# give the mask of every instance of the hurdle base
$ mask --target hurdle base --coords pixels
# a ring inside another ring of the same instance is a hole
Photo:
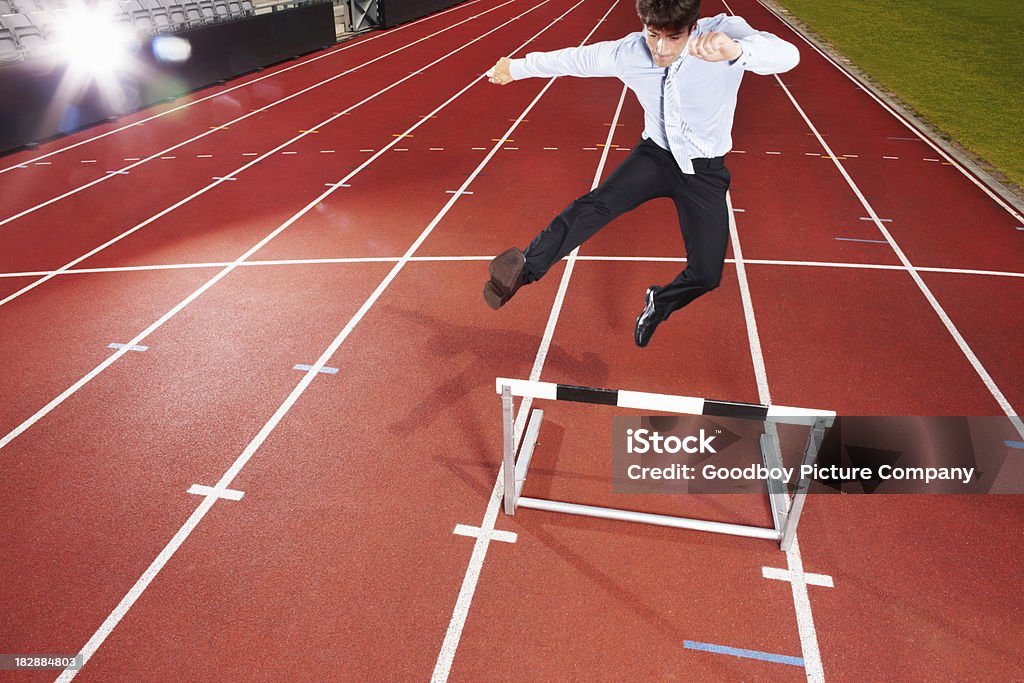
[[[639,512],[614,508],[608,508],[543,499],[524,497],[518,497],[516,504],[520,507],[613,520],[625,521],[683,529],[777,541],[781,541],[782,533],[772,528],[741,525],[712,521]]]

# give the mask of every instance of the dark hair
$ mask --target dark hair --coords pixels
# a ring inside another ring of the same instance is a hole
[[[655,29],[673,31],[680,31],[691,28],[700,16],[700,0],[637,0],[637,13],[644,25]]]

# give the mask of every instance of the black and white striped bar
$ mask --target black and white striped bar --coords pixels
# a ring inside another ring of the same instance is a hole
[[[513,396],[588,403],[679,414],[740,418],[808,426],[813,426],[818,418],[827,418],[830,427],[836,415],[833,411],[722,401],[703,398],[621,390],[615,390],[567,385],[538,381],[496,378],[496,392],[501,395],[503,386],[509,386]]]

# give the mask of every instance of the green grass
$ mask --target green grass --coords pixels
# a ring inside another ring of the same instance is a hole
[[[1024,2],[1020,0],[776,0],[809,28],[821,36],[883,88],[890,91],[943,134],[995,168],[1019,188],[1024,185],[1024,59],[1020,56],[1024,38]]]

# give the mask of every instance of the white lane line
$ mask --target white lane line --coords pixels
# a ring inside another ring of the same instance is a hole
[[[804,574],[799,545],[799,534],[795,534],[792,546],[786,553],[787,565],[792,577],[791,590],[806,678],[811,683],[823,683],[825,679],[818,640]],[[735,214],[729,210],[730,233],[749,343],[757,383],[759,402],[768,406],[772,403],[768,379],[740,243]],[[766,433],[778,444],[778,436],[775,423],[766,423]],[[735,15],[728,3],[724,3],[728,12]],[[776,80],[784,90],[786,87],[776,75]],[[731,209],[731,196],[727,194],[727,202]],[[831,156],[832,151],[825,147]]]
[[[193,484],[186,492],[190,494],[205,496],[211,496],[215,498],[220,498],[228,500],[237,501],[241,500],[244,496],[244,492],[225,488],[212,487],[203,485]]]
[[[22,278],[52,275],[70,275],[116,273],[146,271],[224,268],[232,262],[208,262],[202,263],[162,264],[134,266],[70,269],[62,271],[32,271],[0,273],[0,278]],[[906,271],[904,265],[862,263],[759,259],[743,259],[746,265],[811,267],[826,268]],[[242,267],[313,265],[397,262],[401,257],[389,257],[369,257],[255,260],[242,263]],[[994,277],[1024,278],[1024,272],[982,270],[972,269],[914,266],[920,272],[971,275]],[[669,263],[686,263],[686,257],[612,256],[592,256],[578,255],[577,260],[589,261]],[[466,256],[460,255],[418,256],[410,260],[420,262],[491,261],[495,255]],[[326,187],[351,187],[350,184],[326,183]],[[725,263],[735,263],[735,259],[725,259]]]
[[[779,568],[764,566],[762,569],[762,574],[764,578],[790,582],[794,581],[793,573],[789,570]],[[829,575],[815,574],[804,574],[802,578],[808,585],[818,586],[823,587],[834,588],[833,578]]]
[[[459,199],[459,195],[453,195],[442,209],[422,232],[361,307],[305,374],[289,395],[229,468],[213,488],[217,491],[226,491],[241,471],[297,401],[356,326],[373,306],[412,256]],[[192,532],[220,497],[215,495],[207,495],[193,513],[95,632],[80,652],[84,666]],[[479,75],[431,113],[438,113],[482,80],[485,76]],[[319,204],[333,190],[329,190],[310,203],[278,230],[283,229]],[[463,189],[471,183],[483,168],[496,154],[500,146],[496,145],[463,184]],[[56,681],[66,683],[74,679],[80,669],[65,669]],[[398,139],[383,147],[372,159],[366,160],[352,175],[382,156]],[[557,18],[515,50],[514,54],[558,22]],[[523,116],[538,102],[546,87],[524,111]],[[428,119],[421,119],[406,131],[412,132]],[[585,1],[581,0],[560,16],[565,16]],[[271,238],[273,234],[250,251],[255,251]],[[546,1],[538,4],[523,14],[544,5]]]
[[[833,163],[857,197],[902,264],[984,384],[1021,436],[1024,437],[1024,424],[986,369],[946,312],[886,227],[842,163],[835,156],[817,129],[786,86],[782,83],[782,88],[791,102],[824,149],[833,157]]]
[[[242,115],[226,123],[192,137],[142,159],[119,170],[130,170],[210,135],[220,129],[234,124],[284,103],[392,55],[407,49],[458,26],[512,3],[517,0],[507,0],[505,2],[413,42],[401,46],[391,51],[325,79],[262,107]],[[20,212],[0,221],[0,228],[8,223],[108,180],[114,176],[107,174],[87,183]],[[292,139],[292,142],[306,136],[306,132]],[[334,116],[323,123],[334,121]]]
[[[320,367],[317,371],[324,374],[336,375],[340,370],[337,368],[323,366],[325,367]],[[309,371],[313,369],[313,366],[308,364],[296,364],[292,369],[303,371]]]
[[[432,683],[443,683],[447,681],[458,647],[489,545],[488,534],[482,534],[475,543],[445,637],[431,679]],[[569,256],[529,378],[534,381],[538,381],[547,356],[578,252],[578,246]],[[503,495],[503,468],[498,467],[498,472],[480,528],[488,533],[493,533]],[[532,398],[525,398],[521,404],[514,428],[515,440],[519,439],[532,404]],[[627,90],[624,86],[620,96],[606,142],[611,144]],[[610,147],[604,146],[591,188],[599,185]],[[618,3],[616,0],[598,23],[580,44],[585,44]],[[543,95],[555,80],[548,81],[538,98]]]
[[[453,531],[454,534],[478,539],[486,536],[487,540],[495,540],[514,544],[517,540],[517,534],[513,532],[493,529],[489,530],[461,524],[457,524]]]
[[[144,345],[131,345],[120,343],[109,343],[107,348],[116,349],[126,349],[132,351],[139,352],[143,352],[147,351],[149,347]]]
[[[213,189],[226,180],[234,180],[233,176],[218,179],[153,216],[63,266],[57,273],[73,267],[175,210]],[[353,105],[312,127],[314,129],[322,128],[350,112],[407,81],[413,77],[407,75]],[[477,37],[427,65],[424,69],[430,68],[503,27],[513,22],[549,2],[551,0],[544,0],[515,17]],[[309,133],[301,133],[231,172],[229,176],[237,175],[258,164],[262,161],[306,136]],[[34,282],[0,300],[0,307],[51,279],[52,275]],[[389,148],[401,138],[396,138],[386,146]],[[514,1],[509,0],[498,7]],[[347,178],[339,182],[344,183]],[[377,154],[370,158],[375,159]]]
[[[476,4],[482,0],[470,0],[447,10],[413,21],[390,30],[381,32],[369,38],[345,44],[337,49],[330,50],[321,55],[305,59],[298,63],[210,95],[158,113],[141,120],[56,150],[24,163],[32,163],[70,150],[162,117],[217,97],[225,96],[234,91],[307,65],[381,38],[388,37],[397,32],[451,12]],[[18,166],[0,169],[0,174],[7,172]],[[126,158],[125,161],[138,161],[140,158]]]
[[[865,93],[873,99],[884,109],[918,137],[912,138],[890,138],[888,139],[922,141],[929,145],[932,149],[952,165],[993,200],[1019,221],[1024,221],[1024,216],[990,188],[948,153],[915,127],[913,123],[906,119],[873,92],[868,89],[864,89]],[[793,26],[787,19],[781,16],[761,0],[757,0],[761,5],[841,73],[858,86],[861,85],[857,78],[847,69],[822,50]]]
[[[788,568],[792,575],[791,590],[807,680],[812,683],[824,683],[824,675],[819,646],[804,575],[797,536],[790,550],[786,552]],[[730,232],[737,275],[748,335],[748,341],[757,382],[759,402],[766,405],[772,404],[766,369],[744,263],[734,213],[729,211]],[[773,440],[778,438],[774,424],[766,423],[766,431]],[[731,198],[727,193],[727,200],[731,208]]]

